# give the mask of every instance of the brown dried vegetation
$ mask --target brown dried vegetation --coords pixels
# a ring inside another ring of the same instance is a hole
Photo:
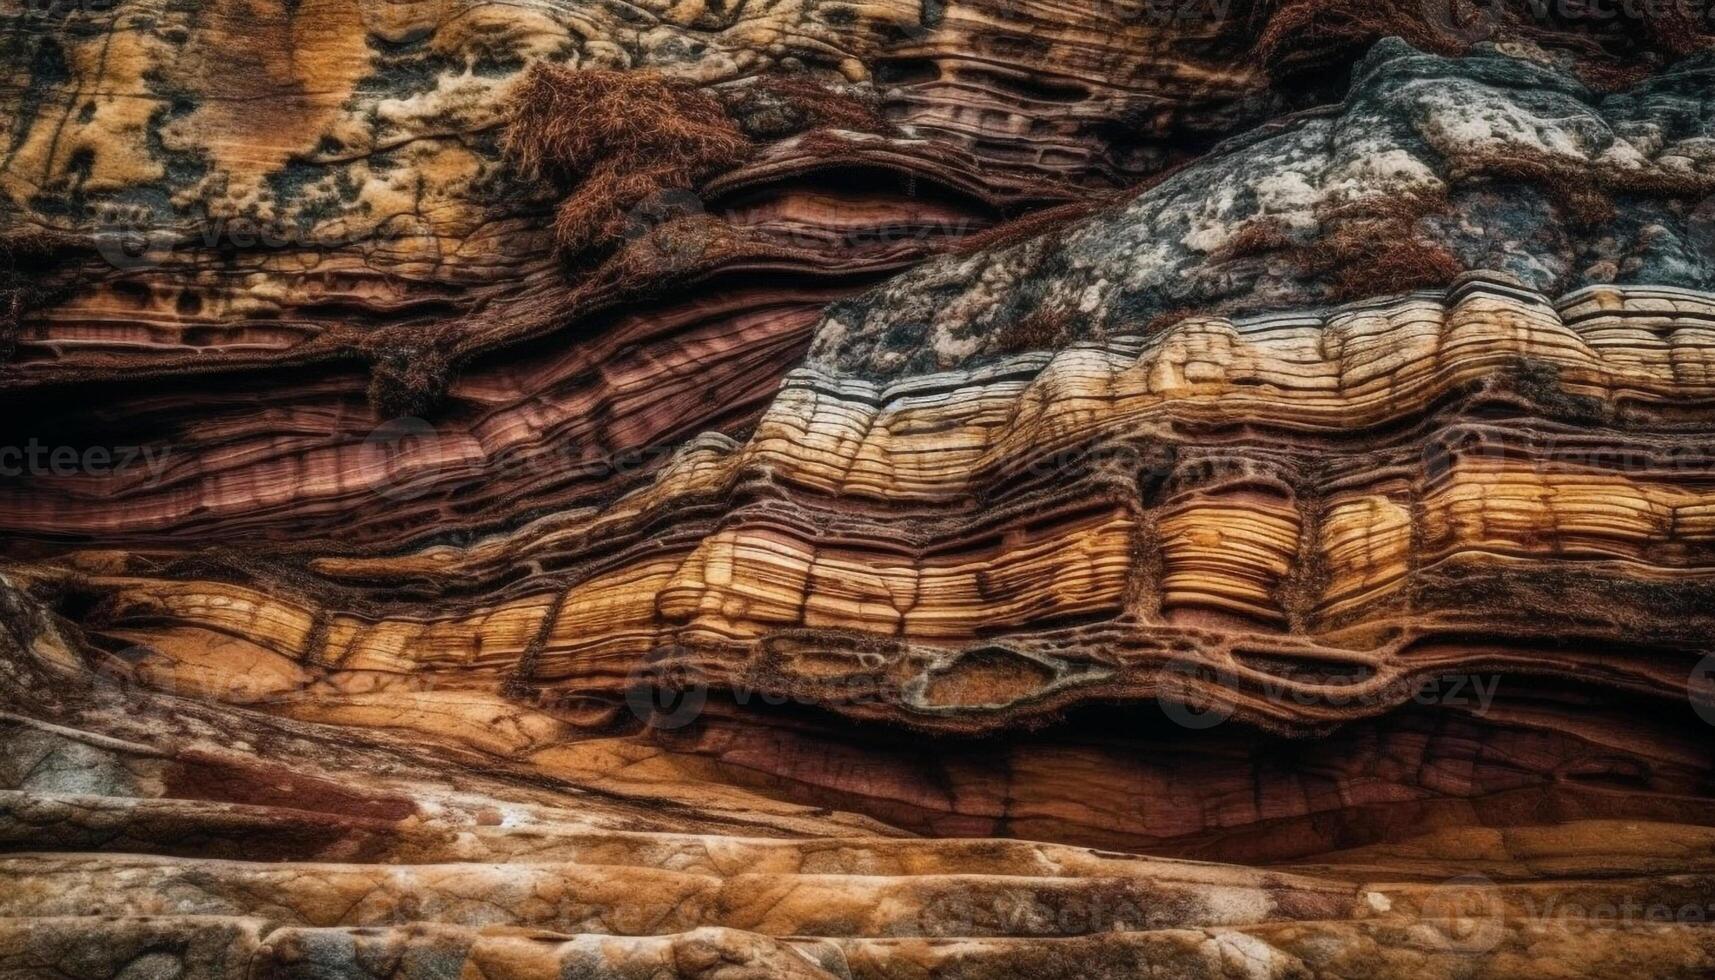
[[[1613,197],[1620,194],[1662,198],[1700,198],[1715,192],[1715,179],[1699,174],[1586,167],[1539,157],[1488,155],[1461,161],[1455,180],[1517,181],[1536,185],[1553,201],[1566,221],[1574,227],[1586,228],[1610,222],[1617,212]]]
[[[1262,255],[1277,254],[1307,275],[1329,280],[1331,300],[1337,302],[1448,285],[1465,267],[1444,245],[1428,240],[1418,228],[1419,220],[1446,207],[1445,195],[1427,194],[1381,197],[1326,210],[1320,217],[1321,231],[1309,245],[1296,244],[1283,221],[1267,217],[1255,220],[1239,230],[1215,256],[1217,261],[1233,261]]]
[[[748,161],[757,144],[812,130],[840,130],[880,133],[891,131],[875,105],[848,91],[831,88],[809,77],[772,75],[746,80],[714,94],[651,71],[579,70],[539,64],[529,70],[512,91],[503,145],[525,175],[549,181],[568,193],[557,208],[553,233],[563,256],[608,252],[624,237],[636,237],[648,230],[631,217],[640,206],[671,201],[672,191],[690,193],[707,180]]]
[[[1331,298],[1336,302],[1449,285],[1465,268],[1444,245],[1426,239],[1416,226],[1420,219],[1446,207],[1445,197],[1434,193],[1372,199],[1336,209],[1323,218],[1324,233],[1312,244],[1297,251],[1297,258],[1309,272],[1331,278]]]
[[[1102,199],[1076,201],[1046,208],[958,239],[948,249],[955,254],[968,254],[979,251],[1009,247],[1067,226],[1100,210],[1110,202]]]
[[[654,72],[575,70],[540,64],[530,68],[513,91],[504,146],[526,174],[575,188],[557,209],[554,228],[556,240],[563,253],[574,255],[614,243],[624,233],[626,212],[662,191],[691,188],[715,174],[744,162],[752,145],[714,97]]]
[[[1247,223],[1228,239],[1225,245],[1212,256],[1217,261],[1230,261],[1285,250],[1294,247],[1287,225],[1281,219],[1274,217],[1263,217]]]
[[[72,246],[65,235],[38,228],[24,228],[0,235],[0,364],[10,360],[20,338],[24,317],[32,310],[52,300],[56,290],[44,280],[64,251]]]
[[[1077,335],[1068,317],[1058,311],[1038,309],[1024,315],[1000,328],[995,335],[995,349],[1002,354],[1013,354],[1031,351],[1051,349],[1066,343],[1068,338]]]
[[[418,348],[400,347],[386,348],[375,352],[367,394],[370,404],[382,419],[427,416],[440,404],[450,386],[453,368],[446,355],[432,345]]]
[[[1466,45],[1449,31],[1433,27],[1425,20],[1423,8],[1429,4],[1379,3],[1374,0],[1262,0],[1255,14],[1263,24],[1252,50],[1272,74],[1288,75],[1343,58],[1348,60],[1379,38],[1397,35],[1418,48],[1444,54],[1458,54]],[[1479,16],[1468,0],[1443,0],[1456,18]]]

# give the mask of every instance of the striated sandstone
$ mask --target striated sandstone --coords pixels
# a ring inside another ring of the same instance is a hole
[[[816,3],[165,3],[1,8],[6,147],[0,166],[0,506],[0,973],[21,978],[1030,978],[1715,976],[1710,656],[1715,650],[1715,257],[1707,21],[1691,6],[1603,20],[1524,3],[1275,1],[1065,7],[1031,1]]]

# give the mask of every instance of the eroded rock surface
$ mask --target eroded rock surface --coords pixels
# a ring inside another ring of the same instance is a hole
[[[1666,285],[1706,290],[1715,285],[1715,210],[1710,205],[1708,94],[1715,61],[1693,58],[1632,89],[1609,96],[1589,91],[1566,71],[1494,53],[1454,60],[1417,52],[1396,39],[1381,43],[1358,68],[1345,103],[1239,139],[1127,204],[1009,248],[938,260],[865,296],[832,306],[818,327],[811,363],[866,376],[894,377],[983,363],[1000,355],[1136,330],[1170,314],[1274,311],[1449,282],[1466,269],[1503,270],[1527,288],[1554,296],[1597,283]]]
[[[1060,6],[1021,0],[839,4],[153,3],[3,8],[7,151],[0,166],[0,971],[13,978],[355,978],[1698,977],[1715,975],[1715,687],[1715,164],[1708,20],[1691,4],[1605,19],[1524,3],[1199,2]]]

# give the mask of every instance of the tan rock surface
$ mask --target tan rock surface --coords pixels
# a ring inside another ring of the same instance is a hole
[[[123,1],[0,5],[0,559],[0,973],[9,978],[941,980],[945,979],[1715,977],[1715,666],[1715,236],[1711,24],[1685,9],[1598,20],[1521,3],[1192,0],[1068,7],[1029,0],[839,2]]]

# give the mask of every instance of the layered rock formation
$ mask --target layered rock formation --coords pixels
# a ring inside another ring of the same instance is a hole
[[[1715,974],[1715,680],[1715,140],[1707,18],[1689,4],[1600,17],[1530,4],[1097,4],[981,3],[154,5],[9,10],[5,192],[0,543],[0,968],[17,977],[1695,977]]]

